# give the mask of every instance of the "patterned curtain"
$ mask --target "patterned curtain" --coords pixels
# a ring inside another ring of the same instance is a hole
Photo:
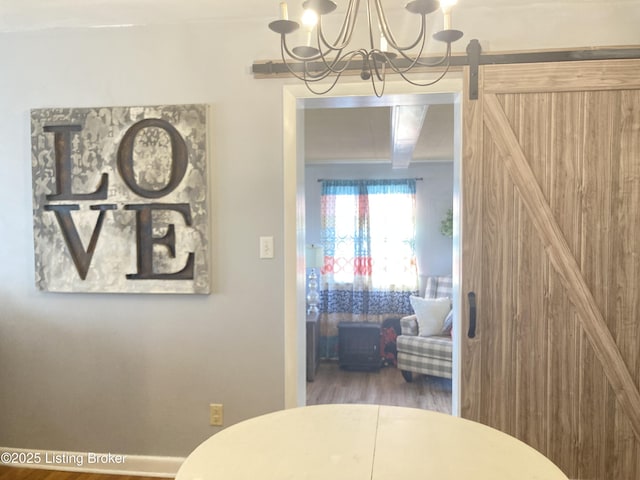
[[[320,309],[321,357],[326,358],[337,358],[338,326],[339,322],[351,322],[364,321],[381,323],[386,318],[401,317],[413,312],[409,302],[409,297],[418,293],[418,280],[415,253],[415,179],[398,180],[355,180],[323,181],[321,201],[321,240],[325,254],[320,296]]]

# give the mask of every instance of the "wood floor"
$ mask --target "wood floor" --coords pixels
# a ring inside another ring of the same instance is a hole
[[[156,477],[124,476],[105,474],[91,474],[79,472],[69,472],[38,469],[14,468],[15,467],[0,466],[0,480],[160,480]]]
[[[414,375],[413,383],[407,383],[397,369],[392,367],[386,367],[376,371],[357,371],[340,369],[336,362],[321,362],[313,382],[307,382],[307,405],[346,403],[361,403],[411,407],[425,409],[450,414],[452,410],[451,380],[430,376]]]

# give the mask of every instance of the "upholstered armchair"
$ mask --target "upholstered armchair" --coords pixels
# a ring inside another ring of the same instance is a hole
[[[423,374],[446,378],[452,378],[452,340],[451,336],[452,316],[451,304],[452,294],[452,281],[451,276],[427,277],[427,284],[424,298],[412,297],[412,304],[416,313],[401,319],[401,335],[397,337],[397,364],[407,382],[411,382],[413,378],[413,373]]]

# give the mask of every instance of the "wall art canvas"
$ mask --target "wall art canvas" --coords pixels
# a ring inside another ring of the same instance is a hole
[[[207,107],[203,105],[167,105],[167,106],[35,109],[31,111],[31,142],[36,286],[41,290],[55,292],[152,293],[206,294],[210,292],[207,150]]]

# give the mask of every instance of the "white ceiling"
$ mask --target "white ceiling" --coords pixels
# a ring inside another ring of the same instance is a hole
[[[392,156],[392,144],[391,107],[366,107],[362,108],[339,108],[309,109],[305,111],[305,162],[315,164],[365,162],[370,163],[390,163]],[[412,157],[412,162],[439,161],[451,161],[453,157],[453,136],[454,114],[452,104],[429,105]]]
[[[10,31],[29,30],[60,27],[77,27],[155,24],[200,21],[215,19],[260,18],[276,18],[279,13],[279,0],[0,0],[0,31]],[[601,3],[603,1],[581,0],[507,0],[458,0],[459,8],[480,8],[487,9],[520,7],[534,4],[588,4]],[[382,0],[388,9],[400,9],[407,1]],[[290,8],[297,9],[302,0],[289,2]],[[629,0],[608,0],[606,4],[625,3]],[[340,9],[344,8],[345,0],[337,0]]]

